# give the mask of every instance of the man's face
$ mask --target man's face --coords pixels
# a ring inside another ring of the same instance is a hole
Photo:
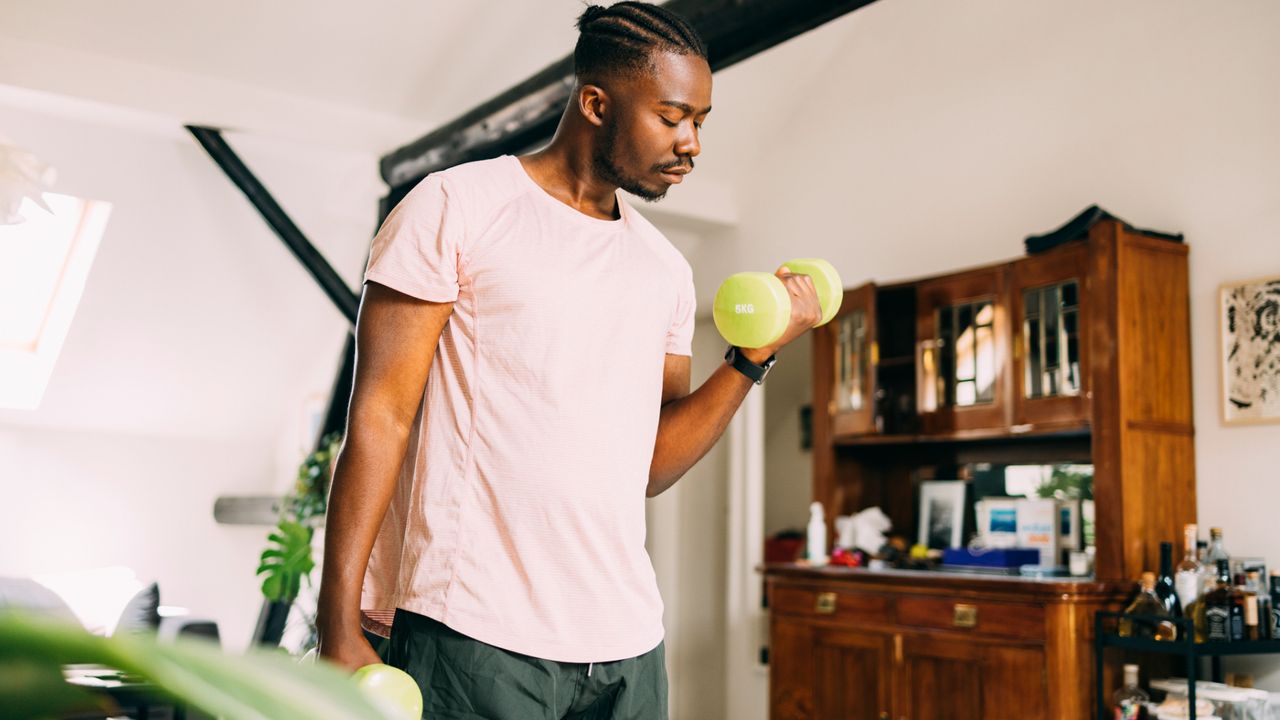
[[[711,108],[712,75],[707,62],[698,56],[660,52],[652,55],[655,73],[617,79],[606,89],[613,104],[612,112],[606,110],[593,160],[594,169],[600,177],[649,202],[661,199],[672,184],[681,182],[683,175],[693,169],[693,158],[700,153],[699,130]]]

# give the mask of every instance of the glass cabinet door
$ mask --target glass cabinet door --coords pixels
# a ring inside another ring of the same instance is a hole
[[[1020,260],[1014,265],[1013,302],[1015,342],[1014,375],[1015,388],[1014,427],[1020,430],[1086,427],[1089,423],[1088,346],[1088,248],[1083,244],[1059,248]]]
[[[1079,323],[1079,282],[1075,278],[1061,283],[1023,290],[1023,355],[1025,359],[1022,396],[1031,399],[1078,395],[1081,391]]]
[[[944,406],[967,407],[992,404],[995,400],[996,353],[994,331],[995,308],[992,300],[986,299],[944,307],[936,310],[934,345],[937,349],[939,389],[938,396]]]
[[[830,344],[830,391],[828,397],[833,433],[838,436],[858,435],[875,432],[876,334],[876,286],[869,284],[845,291],[840,312],[833,321],[818,331],[826,331]]]
[[[918,392],[917,397],[922,429],[929,434],[974,430],[991,430],[1007,427],[1010,413],[1010,343],[1008,286],[1009,265],[967,272],[922,282],[917,289]]]
[[[857,309],[837,320],[835,403],[837,413],[863,410],[871,399],[866,395],[869,366],[870,342],[866,310]]]

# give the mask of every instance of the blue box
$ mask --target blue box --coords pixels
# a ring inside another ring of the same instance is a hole
[[[1032,565],[1040,563],[1040,550],[1032,548],[997,548],[974,550],[967,548],[944,548],[943,565],[956,565],[978,567],[1005,568],[1017,568],[1023,565]]]

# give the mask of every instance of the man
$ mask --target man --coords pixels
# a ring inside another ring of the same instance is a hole
[[[695,301],[691,267],[655,228],[617,196],[619,188],[653,202],[692,170],[701,125],[710,111],[712,78],[703,43],[686,21],[656,5],[625,1],[606,8],[591,5],[578,20],[575,91],[550,145],[535,154],[470,163],[428,176],[393,210],[373,242],[357,329],[358,356],[347,433],[332,483],[318,619],[321,655],[350,669],[381,661],[362,634],[361,611],[393,610],[388,661],[412,674],[424,691],[427,718],[666,718],[662,603],[645,547],[644,500],[667,489],[710,449],[777,350],[817,323],[821,313],[811,279],[778,271],[794,302],[790,327],[774,347],[732,350],[727,361],[691,394],[690,363]]]

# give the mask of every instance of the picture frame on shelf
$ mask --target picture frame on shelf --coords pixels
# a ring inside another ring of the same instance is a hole
[[[1221,417],[1224,425],[1239,425],[1265,423],[1280,423],[1280,276],[1224,284],[1220,287],[1218,313],[1220,336]]]
[[[959,480],[931,480],[920,483],[920,496],[918,534],[918,544],[934,549],[958,548],[963,546],[965,505],[967,483]]]

